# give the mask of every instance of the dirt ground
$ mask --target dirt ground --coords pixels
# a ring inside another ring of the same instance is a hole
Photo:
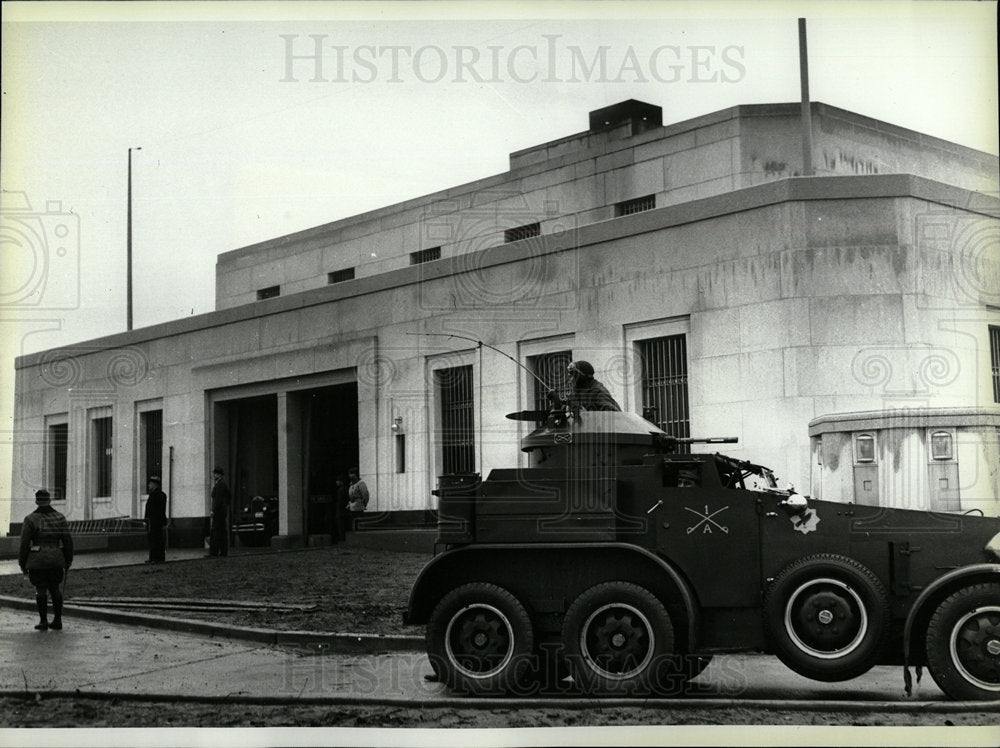
[[[278,706],[138,702],[125,699],[110,701],[66,698],[28,700],[0,697],[0,725],[7,727],[37,727],[38,711],[44,709],[46,727],[326,727],[494,728],[669,725],[786,725],[835,726],[991,726],[1000,723],[1000,715],[994,712],[967,712],[951,714],[928,712],[902,713],[864,713],[834,712],[814,714],[797,710],[773,710],[737,708],[675,709],[651,707],[570,709],[566,708],[502,709],[323,706],[306,705]]]
[[[192,598],[317,605],[314,612],[284,612],[269,610],[232,612],[186,611],[170,615],[259,628],[381,634],[423,634],[422,627],[403,627],[401,619],[412,583],[431,555],[423,553],[386,551],[359,547],[335,546],[323,548],[267,553],[231,554],[227,557],[195,559],[158,565],[141,565],[94,569],[71,569],[67,585],[67,602],[86,597],[135,597]],[[24,575],[0,575],[0,594],[33,599],[34,592]]]

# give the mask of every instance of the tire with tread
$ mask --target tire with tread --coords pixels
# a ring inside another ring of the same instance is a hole
[[[928,625],[925,638],[928,667],[936,683],[949,697],[959,700],[1000,700],[1000,583],[981,583],[966,587],[948,596],[934,611]]]
[[[588,695],[646,695],[677,691],[678,677],[670,678],[670,664],[676,662],[674,651],[673,626],[667,609],[657,597],[643,587],[629,582],[616,581],[598,584],[582,593],[569,607],[563,623],[562,640],[565,654],[577,689]]]
[[[890,612],[888,594],[877,576],[861,563],[838,554],[819,554],[798,559],[781,571],[765,594],[763,607],[765,628],[772,652],[789,668],[806,677],[825,682],[842,681],[859,676],[878,663],[889,631]]]
[[[500,695],[519,692],[523,685],[524,674],[531,663],[534,649],[532,621],[525,608],[513,594],[498,585],[474,582],[459,586],[445,595],[434,609],[428,621],[426,632],[427,651],[434,671],[449,688],[463,695]]]

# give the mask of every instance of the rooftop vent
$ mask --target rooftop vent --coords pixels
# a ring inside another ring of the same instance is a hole
[[[589,115],[589,132],[594,133],[606,131],[617,127],[625,123],[631,123],[631,134],[635,135],[650,129],[662,127],[662,108],[654,105],[636,100],[631,99],[600,109],[591,111]]]

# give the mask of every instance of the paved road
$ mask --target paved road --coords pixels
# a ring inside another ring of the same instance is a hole
[[[35,632],[35,617],[30,613],[0,608],[0,690],[17,691],[29,690],[92,691],[131,694],[173,694],[199,696],[296,697],[346,697],[362,699],[436,700],[450,697],[440,684],[425,682],[422,675],[430,670],[424,655],[416,653],[320,656],[222,639],[66,618],[64,631]],[[771,656],[726,656],[717,658],[699,678],[695,696],[740,699],[909,701],[903,692],[901,667],[878,667],[862,677],[843,683],[818,683],[793,674]],[[926,674],[913,699],[934,702],[945,697]]]

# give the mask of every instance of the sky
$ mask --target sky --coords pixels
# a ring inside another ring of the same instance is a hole
[[[508,170],[508,153],[586,130],[588,112],[632,97],[661,106],[665,125],[739,104],[799,101],[797,16],[808,18],[810,98],[997,155],[996,5],[992,3],[885,2],[709,3],[656,2],[578,3],[163,3],[3,3],[0,258],[0,532],[4,531],[10,485],[14,357],[126,330],[127,164],[132,149],[134,328],[214,310],[216,257],[224,252]]]

